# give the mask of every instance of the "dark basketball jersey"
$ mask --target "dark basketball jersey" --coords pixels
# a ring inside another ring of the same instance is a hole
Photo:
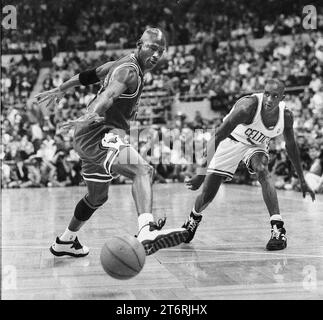
[[[130,125],[130,121],[135,119],[138,109],[139,101],[143,86],[143,74],[140,67],[138,62],[134,54],[130,54],[114,62],[111,67],[104,81],[103,85],[99,91],[97,96],[110,84],[114,77],[116,71],[122,68],[129,67],[133,68],[136,72],[138,76],[138,84],[136,90],[133,92],[129,92],[129,90],[122,94],[120,96],[106,112],[105,115],[105,125],[111,128],[115,128],[124,130],[128,132]],[[93,99],[92,103],[87,107],[90,108],[94,104],[96,99]]]
[[[143,86],[143,74],[138,62],[133,53],[113,62],[102,86],[95,97],[88,106],[89,111],[95,104],[96,99],[100,94],[109,84],[112,81],[116,71],[125,67],[134,69],[138,76],[138,84],[136,90],[132,92],[127,91],[122,94],[105,113],[105,122],[89,124],[90,125],[79,124],[75,126],[74,139],[74,148],[83,160],[89,160],[93,162],[99,162],[106,152],[99,149],[99,144],[104,135],[112,130],[122,137],[130,130],[130,121],[135,119],[137,112],[139,101]]]

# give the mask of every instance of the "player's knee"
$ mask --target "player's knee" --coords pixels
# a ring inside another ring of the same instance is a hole
[[[142,165],[138,166],[135,173],[135,177],[146,177],[150,179],[152,179],[154,170],[153,167],[147,164]]]
[[[75,218],[76,218],[81,221],[86,221],[90,219],[93,214],[107,199],[107,195],[105,196],[97,197],[97,198],[89,196],[89,194],[79,201],[75,208],[74,214]]]
[[[86,198],[91,206],[98,208],[99,207],[103,205],[108,199],[108,194],[106,193],[92,193],[94,194],[89,193]]]
[[[268,159],[265,155],[261,155],[257,157],[252,162],[252,168],[255,172],[257,176],[257,177],[260,182],[269,178]]]
[[[261,182],[269,179],[270,174],[269,173],[268,166],[262,163],[261,163],[254,167],[254,171],[256,172],[257,177],[260,183]]]

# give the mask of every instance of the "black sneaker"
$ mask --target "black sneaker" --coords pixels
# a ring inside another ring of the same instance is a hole
[[[189,219],[184,223],[182,227],[187,229],[187,230],[189,234],[188,238],[183,242],[188,243],[193,239],[198,226],[202,219],[202,215],[198,216],[196,216],[191,212]]]
[[[272,227],[271,232],[271,237],[268,243],[267,244],[266,249],[270,251],[277,250],[281,250],[286,248],[287,246],[286,230],[283,228],[284,222],[282,221],[273,220],[271,223]]]
[[[166,221],[166,218],[162,219],[159,219],[157,223],[155,222],[150,222],[146,225],[142,227],[137,236],[137,239],[141,242],[144,247],[147,256],[152,254],[161,249],[176,246],[182,243],[187,239],[188,233],[185,228],[181,228],[167,229],[161,230],[164,225]]]
[[[79,257],[83,257],[89,254],[89,248],[81,245],[77,237],[72,241],[63,241],[58,238],[60,237],[57,237],[55,242],[54,242],[50,248],[50,251],[53,255],[58,256],[66,256]]]

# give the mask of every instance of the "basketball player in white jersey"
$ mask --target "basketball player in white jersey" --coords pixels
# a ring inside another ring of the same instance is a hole
[[[188,189],[197,190],[204,181],[203,189],[196,199],[195,204],[188,219],[184,224],[189,232],[189,236],[185,242],[187,243],[191,241],[202,218],[202,212],[209,205],[216,195],[222,182],[226,180],[231,180],[241,160],[245,163],[250,173],[255,174],[262,188],[263,198],[270,215],[271,231],[271,238],[266,246],[267,250],[280,250],[286,248],[287,244],[286,232],[283,219],[280,212],[276,191],[268,170],[268,156],[267,148],[270,139],[283,134],[285,139],[287,153],[295,168],[300,180],[303,197],[308,192],[314,202],[315,194],[307,184],[304,178],[297,145],[295,141],[293,129],[293,116],[291,111],[285,108],[284,97],[284,84],[277,80],[268,80],[265,85],[264,92],[243,97],[237,101],[229,114],[224,118],[223,122],[208,145],[207,156],[204,160],[203,169],[187,182]]]

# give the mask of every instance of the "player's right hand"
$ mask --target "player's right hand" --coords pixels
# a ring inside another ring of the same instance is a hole
[[[45,102],[45,108],[50,108],[54,106],[55,106],[64,95],[64,93],[65,92],[61,91],[58,87],[47,91],[42,92],[36,95],[34,98],[37,99],[37,103],[40,104]]]
[[[186,181],[185,182],[187,187],[191,190],[197,190],[201,186],[204,181],[205,177],[205,175],[196,175]]]
[[[87,113],[78,118],[74,120],[70,120],[66,122],[59,125],[59,129],[61,133],[66,132],[73,128],[78,124],[87,125],[94,123],[101,122],[105,120],[105,118],[94,112],[89,112],[91,113]]]

